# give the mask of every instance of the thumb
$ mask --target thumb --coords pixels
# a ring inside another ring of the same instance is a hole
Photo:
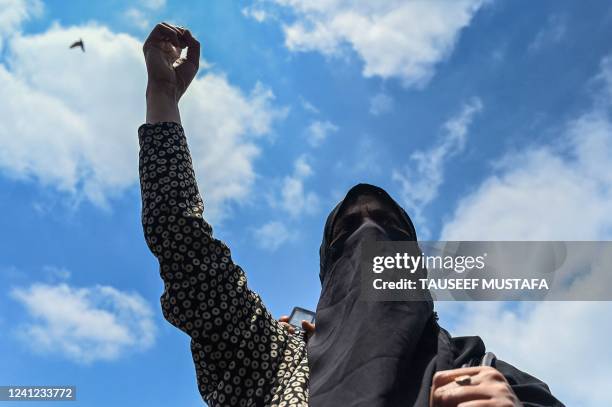
[[[186,60],[192,63],[197,67],[199,67],[200,51],[200,45],[199,41],[194,38],[189,30],[185,29],[183,35],[183,37],[187,45],[187,51]]]
[[[315,329],[315,324],[309,322],[305,320],[302,320],[302,328],[307,332],[311,334],[314,333]]]

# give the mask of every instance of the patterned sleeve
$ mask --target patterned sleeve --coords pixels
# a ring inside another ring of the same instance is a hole
[[[212,406],[267,406],[286,383],[288,372],[301,362],[290,356],[304,344],[285,332],[264,306],[259,296],[248,288],[245,274],[239,266],[233,263],[230,251],[226,245],[212,236],[212,228],[203,218],[203,203],[197,187],[190,154],[182,126],[176,123],[143,124],[139,129],[139,170],[142,199],[142,223],[148,247],[158,259],[164,286],[161,302],[163,314],[168,321],[191,337],[191,347],[200,392],[204,400]]]

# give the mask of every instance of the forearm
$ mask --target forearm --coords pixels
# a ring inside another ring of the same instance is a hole
[[[146,124],[152,124],[162,122],[173,122],[181,124],[181,121],[177,98],[172,90],[166,90],[153,85],[149,84],[146,91]]]
[[[191,156],[183,129],[181,125],[166,119],[157,121],[153,124],[142,125],[139,129],[139,172],[141,189],[143,218],[147,243],[156,240],[158,244],[163,241],[170,241],[176,233],[175,227],[181,218],[183,222],[194,220],[189,218],[195,216],[201,228],[207,233],[211,227],[202,219],[203,203],[199,193],[192,162]],[[162,247],[155,245],[151,248],[156,257],[162,253]],[[150,224],[164,223],[164,227],[158,229],[150,227]],[[173,215],[169,223],[168,215]]]

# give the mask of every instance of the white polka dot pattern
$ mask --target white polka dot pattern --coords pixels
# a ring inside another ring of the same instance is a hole
[[[199,390],[204,400],[211,406],[308,406],[308,367],[305,342],[301,336],[288,334],[265,308],[260,297],[248,288],[245,274],[239,266],[233,263],[230,251],[226,245],[212,236],[212,228],[203,218],[203,202],[198,191],[189,150],[182,126],[171,122],[142,125],[139,129],[140,156],[139,163],[142,203],[142,223],[147,244],[160,263],[160,274],[164,282],[164,291],[160,299],[164,318],[191,337],[191,350],[195,366]]]

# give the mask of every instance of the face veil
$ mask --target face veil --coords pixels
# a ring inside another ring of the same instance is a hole
[[[434,367],[438,339],[432,301],[365,301],[360,299],[360,278],[359,267],[363,243],[372,240],[405,240],[416,241],[416,231],[406,212],[382,189],[371,185],[359,184],[351,189],[343,200],[336,206],[327,219],[320,251],[320,277],[322,288],[316,312],[316,332],[307,344],[310,371],[309,396],[311,406],[401,406],[413,405],[424,396],[420,394],[422,381]]]

